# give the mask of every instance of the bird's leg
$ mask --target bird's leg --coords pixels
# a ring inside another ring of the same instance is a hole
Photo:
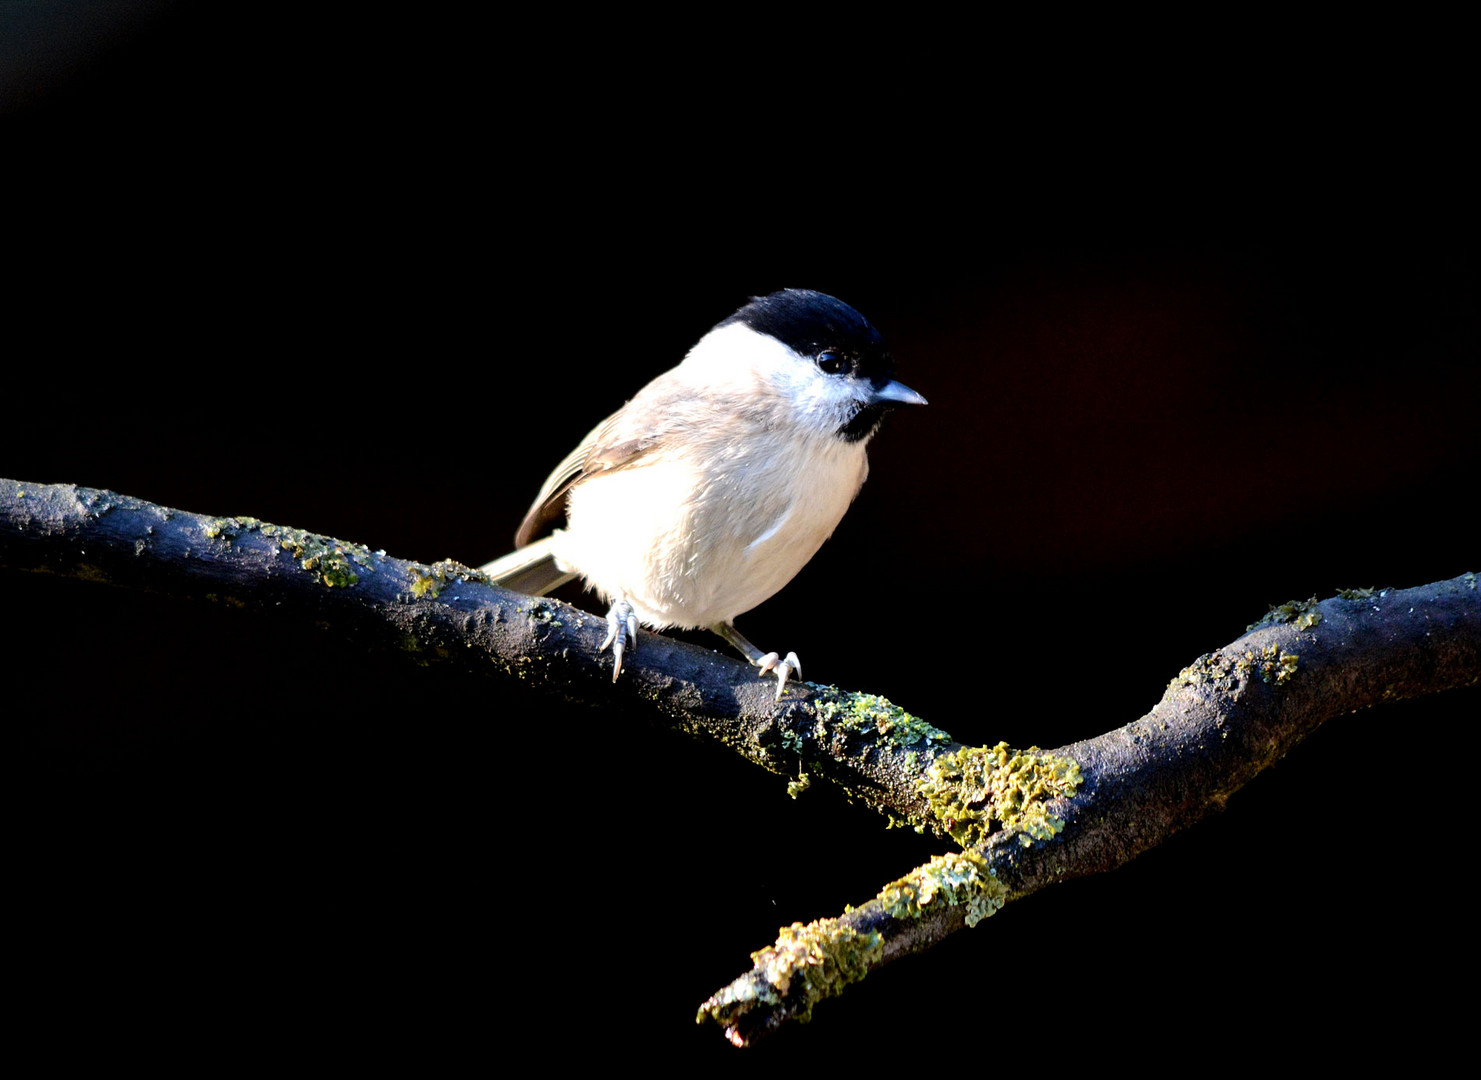
[[[611,645],[614,657],[613,681],[616,682],[621,672],[623,655],[630,642],[631,650],[636,651],[638,629],[636,617],[631,606],[618,594],[605,617],[610,631],[598,651],[604,651]]]
[[[712,632],[721,637],[743,654],[750,663],[759,667],[762,675],[775,670],[779,681],[776,696],[777,701],[781,698],[787,682],[793,674],[800,675],[800,662],[795,652],[789,652],[784,659],[777,652],[763,653],[740,633],[731,623],[719,623],[709,628]]]

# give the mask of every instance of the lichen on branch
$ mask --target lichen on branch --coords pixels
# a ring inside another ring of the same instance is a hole
[[[615,686],[600,650],[602,621],[553,600],[509,594],[458,563],[416,564],[328,537],[242,518],[198,516],[97,489],[0,481],[0,567],[140,588],[302,618],[428,664],[450,665],[603,708],[642,711],[681,730],[722,743],[802,789],[823,778],[890,819],[954,838],[968,850],[937,857],[838,917],[790,927],[755,956],[752,970],[705,1003],[704,1015],[723,1024],[734,1041],[750,1042],[852,983],[880,964],[921,950],[1050,883],[1115,868],[1201,818],[1329,718],[1387,702],[1481,683],[1481,597],[1474,572],[1412,589],[1347,589],[1330,598],[1278,605],[1239,638],[1200,657],[1174,677],[1150,713],[1104,734],[1053,750],[961,746],[941,729],[875,696],[797,683],[779,705],[746,664],[652,634]]]

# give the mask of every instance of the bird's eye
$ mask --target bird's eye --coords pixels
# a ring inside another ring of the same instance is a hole
[[[848,370],[850,366],[848,358],[837,349],[825,348],[816,355],[816,363],[819,369],[827,374],[838,374]]]

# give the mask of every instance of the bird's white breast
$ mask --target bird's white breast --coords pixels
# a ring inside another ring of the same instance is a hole
[[[800,440],[779,430],[752,431],[741,439],[716,440],[699,435],[573,487],[568,508],[568,529],[557,535],[555,551],[562,566],[577,571],[608,600],[621,594],[650,627],[706,627],[729,621],[775,594],[808,562],[836,527],[868,473],[864,445],[821,436]]]

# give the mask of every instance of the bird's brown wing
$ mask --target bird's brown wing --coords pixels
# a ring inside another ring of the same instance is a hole
[[[638,429],[633,413],[627,405],[592,430],[581,442],[549,475],[518,529],[515,540],[516,549],[528,545],[565,514],[566,494],[572,487],[593,475],[632,464],[661,444],[662,436],[659,432]]]

